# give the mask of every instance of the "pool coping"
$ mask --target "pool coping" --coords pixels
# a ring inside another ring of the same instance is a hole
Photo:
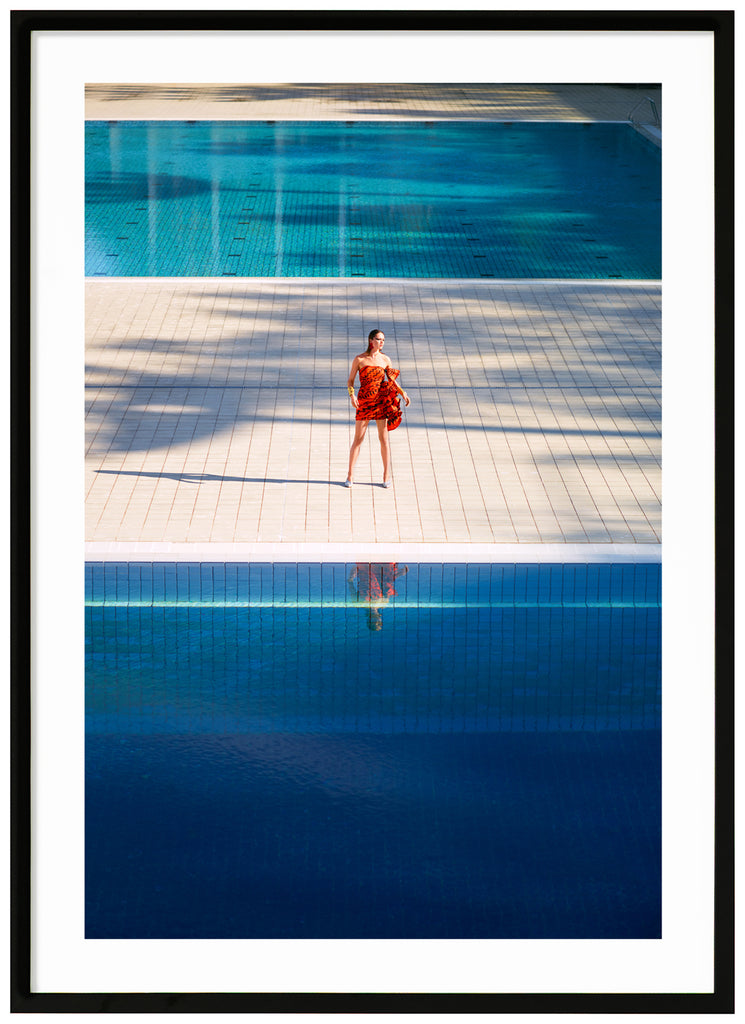
[[[192,123],[203,121],[208,122],[256,123],[275,124],[340,122],[350,125],[354,123],[414,123],[418,124],[436,122],[472,122],[502,124],[508,123],[533,124],[623,124],[634,128],[636,124],[624,118],[612,119],[601,119],[589,117],[561,118],[518,118],[506,116],[481,117],[469,116],[448,116],[428,114],[416,117],[411,116],[403,117],[380,113],[379,115],[351,116],[347,114],[339,114],[320,117],[301,116],[283,117],[249,116],[169,117],[161,115],[143,117],[125,116],[85,116],[85,122],[100,122],[107,123],[124,121],[134,123],[158,121],[167,122]]]
[[[535,563],[596,563],[661,562],[661,544],[586,543],[582,544],[542,544],[396,543],[318,543],[312,542],[236,543],[138,542],[105,541],[85,543],[85,560],[89,562],[112,561],[259,562],[357,562],[362,561],[385,562],[408,561],[444,563],[503,563],[512,564]]]
[[[449,285],[456,283],[469,286],[478,285],[489,287],[497,285],[508,286],[521,285],[527,287],[536,285],[555,286],[559,285],[584,286],[638,287],[661,288],[662,278],[581,278],[553,277],[512,277],[474,278],[457,276],[449,277],[418,277],[370,276],[361,281],[358,277],[332,276],[256,276],[250,275],[230,277],[224,276],[176,276],[172,275],[158,276],[128,275],[86,275],[83,280],[87,284],[114,284],[118,282],[137,283],[157,282],[159,286],[166,283],[181,284],[200,284],[211,283],[234,284],[240,282],[263,283],[292,282],[306,284],[310,281],[331,284],[349,282],[355,285],[373,283],[382,285],[393,284],[406,284],[421,285],[427,282]]]

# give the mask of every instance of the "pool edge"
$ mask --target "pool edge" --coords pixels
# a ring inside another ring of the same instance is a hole
[[[281,562],[311,561],[330,562],[354,562],[362,560],[477,563],[590,563],[661,562],[661,544],[637,544],[601,543],[569,544],[369,543],[316,543],[312,542],[240,543],[137,542],[104,541],[85,543],[86,561],[244,561]]]

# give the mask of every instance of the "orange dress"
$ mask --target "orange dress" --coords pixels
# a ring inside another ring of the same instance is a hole
[[[399,375],[400,371],[392,368],[371,365],[359,369],[360,385],[357,397],[358,405],[356,420],[387,419],[387,430],[394,430],[400,424],[402,417],[398,392],[392,383]]]

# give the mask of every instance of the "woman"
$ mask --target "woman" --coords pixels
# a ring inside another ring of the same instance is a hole
[[[356,411],[356,424],[355,435],[350,451],[348,475],[344,486],[351,487],[353,480],[353,470],[370,420],[376,420],[383,464],[383,488],[389,488],[390,456],[388,433],[401,423],[401,413],[398,395],[402,396],[407,407],[411,400],[395,381],[400,372],[392,367],[391,361],[382,351],[385,339],[383,332],[376,329],[369,333],[367,351],[357,355],[353,361],[348,381],[348,390],[352,404]],[[354,391],[354,380],[359,371],[360,387],[356,398]]]

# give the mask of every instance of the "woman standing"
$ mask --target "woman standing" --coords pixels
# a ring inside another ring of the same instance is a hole
[[[388,432],[395,429],[401,422],[399,395],[403,397],[405,406],[410,405],[410,399],[395,381],[400,372],[392,367],[391,361],[382,351],[385,339],[383,332],[376,329],[369,333],[367,351],[357,355],[353,361],[348,381],[348,390],[352,404],[356,410],[356,424],[355,435],[350,451],[348,475],[344,485],[348,487],[352,486],[354,466],[370,420],[376,420],[383,464],[383,487],[389,487],[390,455]],[[359,371],[360,387],[356,398],[354,391],[354,380]]]

